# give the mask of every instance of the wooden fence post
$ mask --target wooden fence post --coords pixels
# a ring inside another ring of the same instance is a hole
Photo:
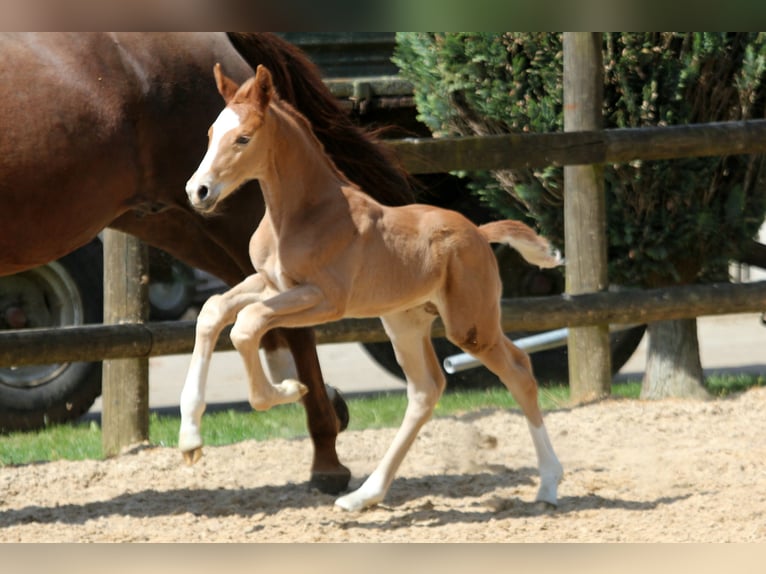
[[[601,291],[607,289],[606,222],[603,167],[599,165],[576,165],[564,167],[566,272],[566,292],[572,294]],[[600,33],[573,33],[564,33],[563,41],[564,105],[564,131],[602,130],[603,73],[602,38]],[[608,325],[571,328],[568,343],[568,353],[571,397],[574,402],[580,403],[608,396],[611,391],[611,361]]]
[[[104,456],[115,456],[126,446],[148,440],[148,358],[111,359],[103,361],[102,394],[102,447]],[[104,233],[104,324],[136,323],[145,322],[148,318],[148,262],[147,247],[136,238],[115,230],[107,229]]]

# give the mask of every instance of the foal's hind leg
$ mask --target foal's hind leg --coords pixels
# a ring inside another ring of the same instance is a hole
[[[430,337],[431,325],[435,317],[422,307],[414,309],[382,317],[383,325],[394,347],[397,360],[406,374],[408,404],[403,421],[386,453],[374,471],[357,490],[336,500],[335,504],[343,509],[353,511],[362,509],[380,502],[385,496],[393,480],[395,473],[424,423],[429,419],[437,402],[445,387],[445,379],[434,352]]]
[[[479,360],[499,378],[512,394],[526,416],[536,452],[541,481],[536,500],[556,505],[558,484],[563,474],[562,468],[552,448],[538,403],[538,389],[527,354],[515,346],[502,332],[500,319],[499,298],[501,289],[493,260],[489,257],[484,261],[475,256],[470,258],[456,259],[456,270],[453,276],[459,279],[446,283],[452,289],[443,297],[444,305],[440,310],[448,339]],[[477,297],[478,292],[486,295]]]
[[[536,452],[541,482],[536,499],[556,506],[558,485],[563,475],[563,469],[554,451],[546,430],[538,403],[537,383],[533,375],[528,355],[513,344],[502,332],[498,326],[494,335],[488,339],[496,341],[485,348],[476,347],[463,349],[472,354],[501,379],[520,406],[526,417]]]
[[[202,440],[200,431],[202,415],[205,409],[204,397],[210,362],[218,337],[225,326],[234,322],[237,314],[242,308],[257,300],[263,287],[263,280],[257,275],[252,275],[224,294],[211,296],[202,307],[196,323],[195,342],[190,365],[180,398],[181,420],[179,435],[179,447],[188,463],[195,463],[201,455]]]

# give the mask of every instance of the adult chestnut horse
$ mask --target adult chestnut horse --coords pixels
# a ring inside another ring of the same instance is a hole
[[[38,34],[7,34],[0,36],[0,126],[0,275],[11,274],[54,260],[91,241],[105,226],[122,230],[234,285],[254,272],[248,256],[248,242],[264,209],[260,192],[238,194],[222,206],[218,216],[204,217],[190,208],[183,188],[205,149],[207,128],[220,110],[220,97],[209,73],[215,62],[221,62],[233,77],[243,82],[261,62],[272,70],[280,93],[310,118],[329,153],[345,172],[382,202],[394,204],[411,201],[409,184],[373,140],[354,127],[321,81],[320,74],[299,50],[274,35],[262,34],[182,33],[46,33]],[[328,493],[345,489],[351,473],[338,460],[334,445],[340,425],[323,383],[311,330],[274,331],[263,346],[274,351],[290,348],[299,379],[311,389],[304,399],[310,433],[315,447],[311,481]]]

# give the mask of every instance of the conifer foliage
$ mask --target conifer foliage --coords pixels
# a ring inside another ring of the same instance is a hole
[[[649,287],[726,278],[726,262],[737,257],[740,246],[755,235],[766,214],[766,168],[762,156],[735,155],[724,157],[690,158],[665,161],[641,161],[605,167],[608,219],[610,282]],[[403,76],[414,84],[419,117],[436,135],[479,135],[515,132],[547,132],[563,130],[562,35],[553,33],[398,33],[395,60]],[[763,118],[766,104],[766,33],[606,33],[604,37],[604,128],[659,126]],[[471,189],[500,216],[527,219],[563,250],[563,168],[550,167],[542,169],[522,169],[470,174]]]

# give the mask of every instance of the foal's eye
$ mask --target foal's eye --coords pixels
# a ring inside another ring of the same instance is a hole
[[[245,145],[249,143],[251,138],[245,135],[241,135],[236,138],[235,143],[241,145]]]

